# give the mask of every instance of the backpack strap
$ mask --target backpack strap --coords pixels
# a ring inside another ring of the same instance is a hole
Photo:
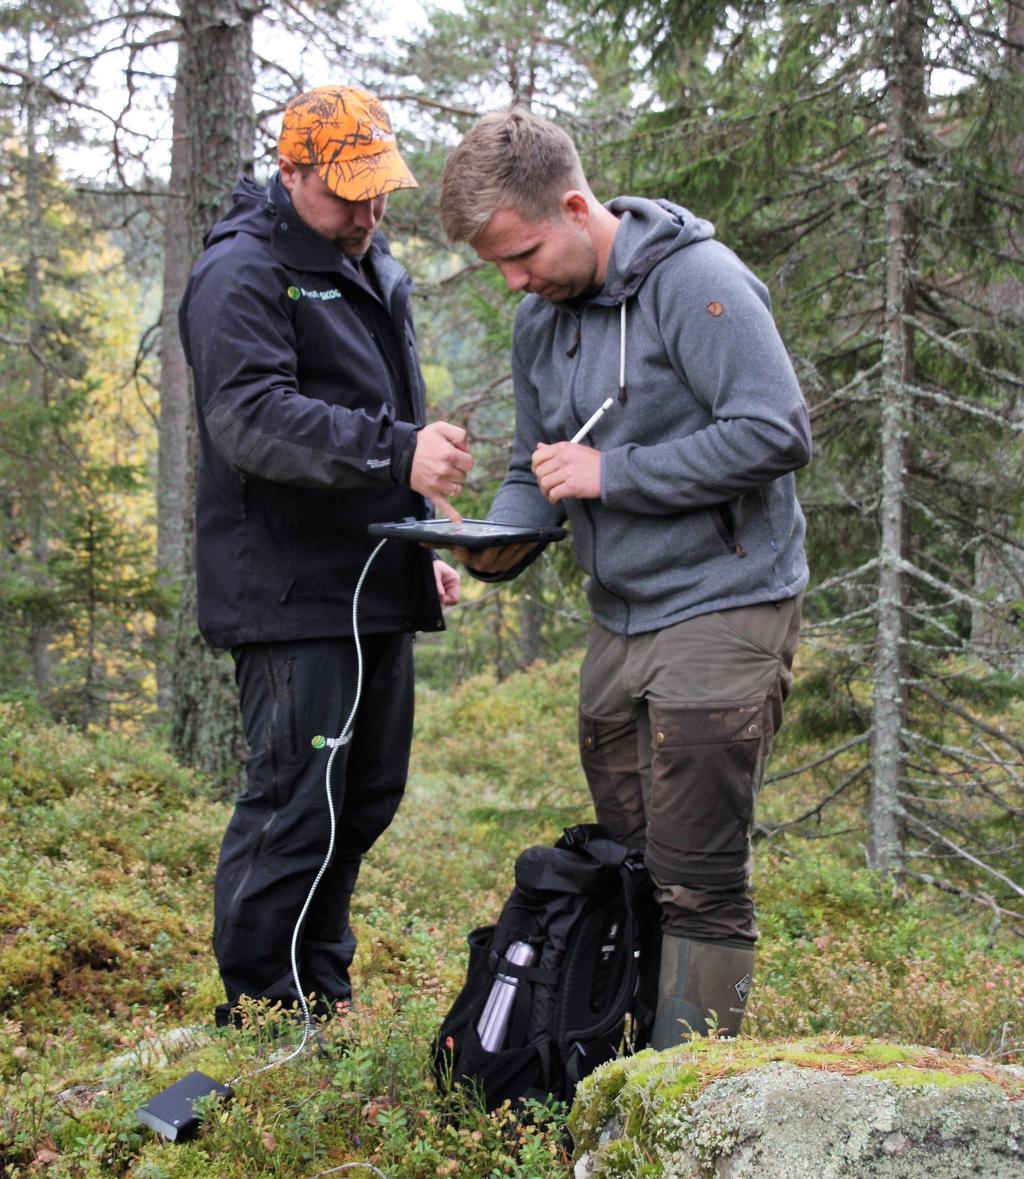
[[[610,839],[610,833],[603,825],[595,823],[577,824],[571,827],[566,827],[554,846],[564,850],[576,848],[592,840],[599,839]]]
[[[633,870],[646,871],[643,861],[643,854],[639,850],[627,848],[611,839],[595,839],[583,845],[578,849],[580,853],[587,856],[602,866],[616,868],[626,864]]]
[[[532,966],[516,964],[493,951],[489,955],[488,968],[495,973],[524,980],[533,983],[555,986],[560,976],[557,971],[544,969],[538,966]]]
[[[584,855],[604,866],[616,868],[628,860],[633,859],[636,867],[643,869],[643,854],[639,850],[628,848],[611,838],[606,828],[599,824],[579,824],[573,827],[565,828],[555,847]]]
[[[638,948],[635,944],[628,951],[630,955],[628,967],[623,971],[619,987],[613,1000],[606,1006],[607,1014],[595,1024],[566,1032],[565,1042],[585,1040],[600,1035],[606,1030],[604,1024],[611,1026],[619,1017],[618,1013],[624,1010],[637,987],[638,975]],[[619,866],[619,879],[626,912],[627,927],[632,929],[636,923],[637,911],[635,897],[642,876],[637,874],[646,872],[641,861],[627,856]]]

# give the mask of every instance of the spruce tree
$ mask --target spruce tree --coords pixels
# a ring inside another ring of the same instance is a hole
[[[994,0],[896,0],[892,3],[682,3],[614,3],[605,10],[619,27],[643,30],[648,76],[656,80],[661,106],[625,141],[607,146],[608,166],[620,159],[635,190],[677,200],[716,222],[718,233],[770,282],[776,313],[811,405],[817,456],[800,478],[812,572],[805,640],[816,648],[843,738],[870,738],[869,861],[898,876],[908,869],[908,853],[945,856],[955,847],[987,848],[984,870],[1002,896],[1015,895],[999,825],[1019,811],[1018,745],[983,716],[1003,669],[1020,659],[1019,574],[1005,554],[1019,552],[1021,334],[1009,300],[992,298],[1022,277],[1015,229],[1020,219],[1020,9]],[[859,780],[848,751],[828,783]],[[1005,574],[996,588],[983,569],[994,551]],[[981,792],[992,805],[980,810],[962,804]],[[995,628],[999,646],[979,641],[983,628]]]

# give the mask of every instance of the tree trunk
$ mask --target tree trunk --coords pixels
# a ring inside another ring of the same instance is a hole
[[[522,576],[522,591],[519,597],[519,667],[524,670],[544,655],[542,627],[544,610],[541,600],[543,591],[543,566],[541,562],[535,562]]]
[[[240,172],[251,172],[254,140],[252,22],[254,9],[241,0],[185,0],[180,9],[185,33],[183,77],[185,84],[188,153],[188,233],[190,259],[199,256],[203,235],[228,206],[231,190]],[[188,511],[184,529],[182,594],[178,617],[173,676],[172,746],[180,758],[228,783],[236,782],[245,756],[230,657],[208,649],[196,627],[195,545],[195,411],[190,413],[188,436],[189,477],[185,500]]]
[[[873,867],[896,874],[903,868],[905,835],[900,796],[905,780],[905,753],[903,735],[908,708],[908,660],[905,574],[903,564],[909,550],[906,493],[906,461],[909,413],[907,388],[914,372],[913,335],[905,319],[914,312],[913,266],[917,231],[915,209],[919,199],[918,139],[924,98],[923,44],[925,20],[923,0],[896,0],[890,7],[891,27],[886,77],[889,101],[886,211],[887,257],[880,441],[881,473],[880,510],[881,537],[878,618],[875,655],[869,861]]]
[[[190,510],[189,440],[191,395],[188,370],[178,334],[177,307],[187,281],[192,258],[190,250],[186,196],[188,184],[187,116],[182,53],[179,57],[173,104],[173,136],[169,193],[164,209],[163,234],[163,289],[160,342],[160,403],[157,490],[157,558],[167,585],[181,595],[186,566],[185,537]],[[170,714],[173,697],[173,668],[170,648],[176,630],[173,620],[160,620],[157,631],[162,653],[157,671],[157,706],[162,717]]]

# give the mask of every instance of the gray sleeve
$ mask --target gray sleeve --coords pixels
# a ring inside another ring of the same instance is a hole
[[[670,361],[679,379],[681,395],[692,395],[705,410],[705,426],[648,446],[628,444],[604,452],[602,466],[601,500],[610,508],[649,514],[663,514],[698,508],[726,501],[808,463],[811,453],[809,418],[797,378],[772,316],[767,290],[727,248],[708,242],[709,247],[683,250],[684,262],[657,275],[657,322]]]

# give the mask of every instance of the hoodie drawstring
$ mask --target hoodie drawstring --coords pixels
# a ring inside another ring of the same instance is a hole
[[[619,404],[625,404],[627,399],[625,380],[626,321],[626,299],[624,298],[620,306],[620,352],[618,398]]]

